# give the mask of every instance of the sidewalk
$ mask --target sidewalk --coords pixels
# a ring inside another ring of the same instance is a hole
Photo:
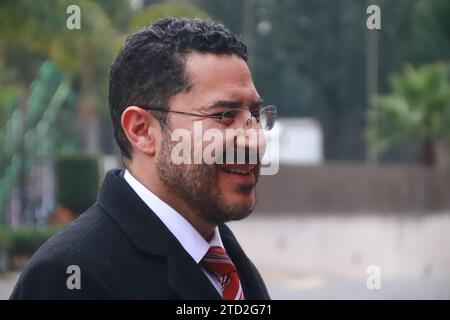
[[[0,275],[0,300],[4,300],[8,299],[13,290],[16,283],[20,275],[20,271],[15,271],[13,272],[8,272],[1,274]]]
[[[244,250],[261,272],[273,299],[450,299],[450,213],[413,215],[408,216],[394,215],[362,214],[358,216],[347,216],[339,214],[318,217],[313,215],[299,217],[294,215],[264,216],[256,213],[245,220],[229,224]],[[369,265],[379,267],[381,288],[369,290],[367,285]]]

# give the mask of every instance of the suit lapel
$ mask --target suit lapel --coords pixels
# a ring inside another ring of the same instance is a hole
[[[107,173],[101,189],[98,203],[111,217],[128,237],[137,249],[142,253],[166,257],[168,266],[168,283],[172,290],[182,299],[222,299],[217,291],[203,272],[200,267],[184,249],[178,241],[151,209],[146,205],[122,177],[120,170],[112,170]]]
[[[192,300],[202,299],[205,300],[211,299],[218,300],[222,299],[220,295],[201,269],[189,255],[183,250],[183,252],[177,249],[178,252],[170,254],[168,260],[168,279],[170,287],[179,295],[181,299]]]

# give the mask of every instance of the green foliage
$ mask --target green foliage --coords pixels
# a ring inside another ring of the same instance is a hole
[[[384,151],[393,146],[403,143],[422,143],[427,140],[436,141],[443,141],[450,144],[450,64],[436,63],[415,68],[410,65],[406,66],[403,73],[392,76],[390,81],[391,87],[391,93],[387,95],[380,95],[376,100],[376,108],[370,118],[368,130],[368,135],[372,152],[379,153]]]
[[[3,249],[7,249],[10,247],[11,239],[11,235],[12,231],[8,228],[1,226],[0,227],[0,250]]]
[[[204,19],[208,18],[208,14],[204,11],[198,7],[185,1],[172,1],[167,3],[151,5],[147,7],[136,15],[130,25],[130,32],[134,32],[138,30],[143,27],[148,26],[154,22],[160,19],[168,16],[182,18],[180,17],[191,18],[199,18]]]
[[[236,0],[218,1],[202,0],[180,1],[145,1],[149,5],[138,11],[132,11],[129,0],[80,0],[75,3],[81,7],[81,30],[69,30],[65,27],[67,5],[76,4],[69,0],[1,0],[0,5],[0,75],[10,73],[14,77],[0,83],[0,122],[4,118],[2,101],[14,99],[30,84],[42,62],[47,59],[53,60],[64,74],[73,78],[76,90],[80,91],[80,105],[76,112],[90,115],[107,114],[108,69],[126,35],[165,16],[205,18],[209,16],[224,23],[233,31],[239,34],[250,46],[250,63],[259,92],[268,103],[279,104],[281,116],[311,116],[319,119],[324,130],[326,160],[360,160],[365,158],[365,139],[367,107],[366,84],[366,47],[367,32],[365,25],[367,2],[358,0]],[[446,0],[406,0],[380,1],[382,16],[382,29],[378,31],[378,73],[379,90],[383,93],[389,90],[388,74],[398,73],[406,62],[415,65],[448,59],[450,55],[450,2]],[[261,22],[270,26],[268,33],[258,32]]]
[[[366,58],[366,46],[369,33],[365,26],[367,1],[353,0],[234,0],[222,1],[194,0],[196,4],[203,8],[215,19],[221,20],[235,32],[242,33],[244,39],[253,39],[252,62],[254,79],[259,92],[267,103],[278,104],[281,116],[292,116],[313,117],[319,119],[324,130],[325,156],[327,160],[363,160],[366,155],[365,133],[366,129],[368,100],[366,88],[367,71]],[[389,1],[381,0],[377,2],[381,9],[381,30],[369,31],[378,37],[378,78],[379,92],[383,93],[389,90],[388,75],[399,72],[405,63],[411,63],[415,65],[448,59],[450,44],[450,0],[403,0]],[[260,32],[260,23],[270,24],[270,32]],[[403,157],[402,153],[389,158],[391,162]],[[414,161],[413,155],[406,155],[404,160]],[[255,29],[249,22],[254,21]]]
[[[15,107],[15,103],[19,96],[21,90],[18,87],[14,82],[16,78],[15,72],[11,69],[6,67],[0,62],[0,128],[4,128],[8,120],[11,116],[12,112]],[[5,150],[6,145],[5,135],[0,135],[0,150]],[[6,155],[2,151],[0,154],[0,170],[2,169],[2,165],[5,160]]]
[[[17,255],[31,255],[43,244],[55,234],[60,230],[56,227],[50,228],[36,228],[22,228],[11,231],[12,236],[10,246],[10,252],[11,252]]]
[[[112,61],[107,61],[108,55],[113,59],[114,49],[118,49],[117,32],[112,26],[107,14],[103,10],[101,5],[89,0],[83,0],[76,2],[81,10],[81,30],[67,30],[66,25],[66,8],[74,2],[67,0],[48,1],[44,0],[36,1],[15,1],[5,0],[0,4],[0,30],[2,30],[2,39],[1,43],[5,54],[8,54],[8,46],[19,46],[24,50],[32,53],[46,56],[57,63],[61,70],[70,74],[75,74],[81,70],[81,65],[86,62],[80,52],[86,46],[90,47],[92,56],[100,55],[104,60],[98,59],[98,62],[106,65]]]
[[[420,38],[421,45],[414,46],[411,50],[417,51],[419,57],[424,57],[429,60],[438,60],[450,57],[450,1],[446,0],[435,0],[431,1],[418,1],[415,7],[414,15],[417,22],[414,27],[416,37],[416,41]]]
[[[62,206],[72,211],[76,214],[80,214],[90,207],[96,201],[99,184],[99,160],[96,155],[88,154],[75,154],[71,155],[60,155],[55,158],[55,174],[56,198],[58,203]]]
[[[98,0],[98,2],[101,7],[107,15],[109,19],[116,29],[121,32],[125,32],[129,24],[131,19],[133,16],[133,12],[131,6],[131,0]]]
[[[54,226],[52,227],[24,227],[17,229],[11,229],[3,227],[0,227],[0,248],[5,249],[14,255],[26,255],[30,256],[45,242],[58,232],[62,228],[58,226]]]

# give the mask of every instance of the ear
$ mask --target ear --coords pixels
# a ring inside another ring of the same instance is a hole
[[[156,119],[149,114],[148,111],[136,106],[129,106],[122,112],[121,123],[123,130],[134,150],[138,150],[143,153],[152,156],[155,154],[156,146],[156,137],[157,133],[160,128],[159,124]]]

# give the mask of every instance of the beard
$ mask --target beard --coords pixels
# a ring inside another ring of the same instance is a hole
[[[226,222],[240,220],[249,216],[256,206],[256,202],[252,204],[235,202],[229,201],[218,185],[217,173],[220,168],[220,164],[174,164],[171,160],[171,152],[177,142],[171,141],[169,130],[163,130],[163,139],[161,143],[161,151],[159,154],[157,162],[157,169],[160,179],[166,186],[169,192],[174,194],[183,199],[193,211],[198,213],[204,220],[217,225]],[[236,187],[235,192],[245,195],[250,194],[255,188],[255,184],[243,184]],[[258,167],[256,178],[259,174],[259,164]]]

